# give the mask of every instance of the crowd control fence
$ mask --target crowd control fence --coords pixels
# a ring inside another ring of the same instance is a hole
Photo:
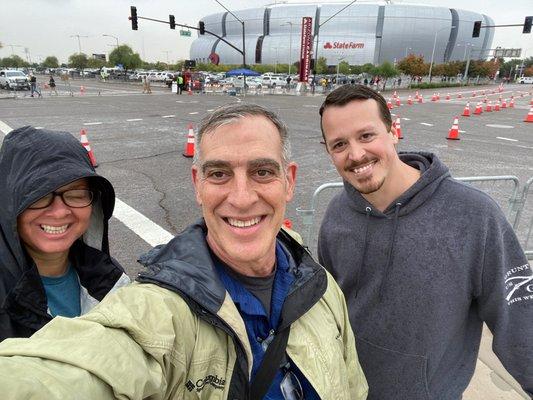
[[[460,177],[456,179],[474,186],[490,195],[500,206],[517,235],[528,259],[533,259],[533,193],[528,196],[533,190],[533,176],[522,187],[517,176],[474,176],[472,177]],[[298,207],[297,211],[301,219],[301,232],[304,243],[316,257],[318,229],[329,201],[343,186],[343,182],[331,182],[322,184],[316,189],[311,197],[308,208]]]

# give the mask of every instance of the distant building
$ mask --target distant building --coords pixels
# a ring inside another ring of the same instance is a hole
[[[467,59],[470,53],[472,59],[484,59],[488,57],[494,34],[494,28],[481,29],[480,37],[472,38],[474,21],[481,20],[483,26],[495,24],[489,16],[474,12],[457,9],[422,5],[355,3],[319,28],[321,23],[350,3],[346,1],[336,3],[293,3],[272,5],[233,12],[237,17],[245,22],[246,44],[246,64],[257,64],[294,63],[299,60],[302,17],[312,17],[314,29],[313,52],[316,45],[316,35],[319,34],[318,57],[326,57],[328,65],[336,65],[341,59],[352,65],[361,65],[367,63],[380,64],[386,61],[393,63],[411,53],[424,56],[426,62],[430,62],[435,36],[436,40],[434,63]],[[201,34],[191,45],[190,58],[199,62],[209,62],[210,53],[217,53],[222,64],[242,64],[242,55],[215,36]],[[227,12],[204,16],[205,29],[223,37],[238,48],[242,48],[242,24]]]

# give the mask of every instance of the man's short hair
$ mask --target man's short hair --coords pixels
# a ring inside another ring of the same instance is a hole
[[[260,116],[265,118],[274,124],[279,132],[282,149],[282,160],[285,167],[290,161],[291,155],[291,151],[288,133],[288,129],[284,122],[273,112],[261,106],[254,104],[244,104],[236,103],[219,107],[202,119],[201,123],[195,138],[196,145],[193,163],[198,164],[200,157],[200,145],[203,135],[213,131],[217,128],[224,125],[234,123],[240,119],[249,116]]]
[[[319,110],[320,118],[320,124],[322,135],[325,141],[324,129],[323,131],[322,120],[324,111],[329,107],[336,106],[343,106],[353,101],[360,100],[366,100],[371,99],[376,101],[379,108],[380,116],[388,131],[390,131],[392,124],[392,118],[386,101],[383,96],[372,89],[364,85],[356,85],[346,84],[336,89],[329,94],[324,101]]]

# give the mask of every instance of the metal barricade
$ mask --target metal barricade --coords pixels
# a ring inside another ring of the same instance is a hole
[[[521,243],[529,260],[533,258],[533,243],[530,244],[530,241],[533,242],[533,206],[528,208],[528,195],[530,191],[533,191],[533,176],[525,184],[520,197],[521,207],[517,210],[516,219],[516,224],[515,229],[522,233],[522,228],[524,238]],[[533,196],[530,201],[533,203]],[[525,222],[525,226],[522,222],[523,219]]]
[[[494,185],[497,181],[506,184],[511,184],[511,190],[505,193],[502,192],[493,194],[489,193],[500,205],[504,211],[508,220],[516,231],[521,215],[522,215],[525,195],[519,193],[520,185],[519,179],[515,176],[482,176],[478,177],[464,177],[454,178],[460,181],[470,183],[489,183]],[[303,225],[302,236],[305,243],[313,253],[317,244],[313,242],[315,231],[315,224],[321,221],[316,221],[318,212],[317,207],[322,193],[329,190],[343,188],[343,182],[333,182],[320,185],[314,192],[311,198],[309,208],[298,207],[296,210],[301,217]],[[526,184],[527,188],[533,185],[533,178]],[[532,233],[532,227],[530,224],[528,235]],[[523,194],[527,190],[524,188]],[[527,237],[525,243],[527,246]]]

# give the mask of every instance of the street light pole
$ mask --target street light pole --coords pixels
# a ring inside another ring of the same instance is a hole
[[[288,73],[290,77],[291,74],[291,68],[292,58],[291,60],[292,52],[292,29],[293,23],[289,21],[285,22],[287,23],[281,25],[281,26],[288,25],[290,26],[289,45],[289,69]]]
[[[116,46],[118,49],[119,45],[119,41],[118,37],[111,35],[107,34],[103,34],[102,36],[107,37],[111,37],[115,39],[116,41]]]
[[[317,30],[316,39],[316,43],[314,56],[313,75],[313,81],[315,84],[312,85],[312,92],[314,95],[315,88],[316,82],[316,69],[318,58],[318,47],[320,28],[330,20],[337,15],[349,7],[357,1],[358,0],[352,0],[350,3],[331,16],[325,21],[318,25]]]
[[[340,57],[342,58],[338,58],[337,68],[336,77],[336,83],[338,84],[339,67],[341,61],[342,61],[346,58],[344,57]]]
[[[72,35],[69,37],[73,38],[71,37],[77,37],[78,41],[79,50],[79,54],[81,54],[82,53],[81,48],[81,43],[80,39],[81,37],[86,38],[88,38],[88,36],[85,36],[77,34],[76,35]]]
[[[408,50],[412,50],[412,48],[410,47],[406,47],[405,52],[405,57],[406,59],[408,54]]]
[[[435,51],[437,37],[440,32],[448,29],[452,29],[456,27],[452,25],[451,27],[445,27],[440,29],[435,32],[434,43],[432,52],[430,65],[429,72],[429,82],[431,83],[432,72],[432,68],[434,59],[434,55]]]

